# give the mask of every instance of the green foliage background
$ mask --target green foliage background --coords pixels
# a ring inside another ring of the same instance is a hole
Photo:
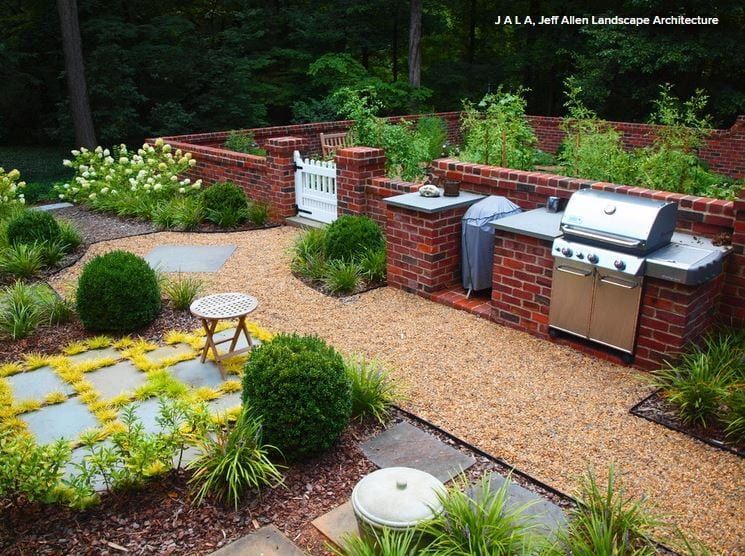
[[[125,2],[78,0],[87,78],[99,143],[139,142],[144,136],[236,128],[337,117],[332,92],[342,86],[374,88],[389,113],[460,109],[462,97],[477,100],[503,83],[507,88],[527,87],[528,114],[562,115],[562,81],[569,75],[577,75],[593,109],[604,119],[639,120],[649,113],[659,83],[671,82],[680,98],[688,98],[698,86],[708,90],[715,126],[728,126],[745,107],[745,50],[741,45],[745,8],[735,0],[705,1],[626,0],[621,2],[555,1],[428,0],[424,3],[422,89],[412,90],[406,82],[409,3],[404,0],[287,0],[272,2],[249,0],[132,0]],[[0,83],[0,144],[47,144],[70,146],[72,141],[58,19],[54,5],[46,0],[0,0],[0,61],[4,75]],[[632,27],[495,25],[496,18],[505,14],[556,15],[718,15],[723,21],[719,26],[664,26]]]

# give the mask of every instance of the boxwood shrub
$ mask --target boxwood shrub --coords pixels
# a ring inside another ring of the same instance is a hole
[[[201,195],[207,219],[222,227],[233,227],[243,222],[247,218],[248,204],[248,200],[244,190],[230,182],[226,182],[216,184],[204,190]]]
[[[147,325],[155,319],[161,307],[161,292],[156,274],[144,259],[126,251],[114,251],[98,256],[86,264],[80,277],[77,290],[77,312],[86,329],[93,331],[127,333]]]
[[[11,218],[7,225],[7,237],[8,243],[12,245],[42,243],[52,243],[57,242],[61,239],[62,233],[61,229],[56,219],[50,214],[46,212],[35,210],[26,210]]]
[[[369,250],[378,250],[385,247],[385,239],[379,225],[370,218],[362,216],[343,215],[327,226],[324,239],[324,246],[325,256],[328,261],[339,260],[352,261],[359,257]]]
[[[351,415],[351,384],[346,372],[343,360],[339,353],[320,339],[312,336],[304,337],[292,334],[278,336],[254,350],[246,365],[243,380],[243,403],[263,419],[263,441],[279,449],[288,461],[297,461],[324,451],[331,447],[348,423]]]

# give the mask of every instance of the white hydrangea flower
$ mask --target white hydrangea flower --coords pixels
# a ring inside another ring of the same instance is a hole
[[[166,143],[163,147],[163,152],[166,153],[170,153],[170,152],[172,149],[171,145],[167,144]]]
[[[163,146],[164,144],[164,142],[162,138],[157,138],[155,142],[155,145],[158,146]]]
[[[195,159],[190,159],[189,162],[189,166],[192,167],[196,166],[197,162]]]
[[[102,194],[104,194],[108,193],[109,189],[110,188],[105,187],[100,190],[101,195]]]
[[[163,171],[167,170],[167,165],[164,163],[162,162],[158,164],[158,166],[159,170]]]
[[[71,161],[68,159],[64,159],[63,162],[63,166],[68,167],[72,167],[72,161]]]
[[[174,176],[170,176],[172,177],[170,178],[172,182],[176,182],[178,181],[178,177],[176,175],[172,175]]]
[[[99,146],[97,146],[94,151],[96,153],[102,153],[103,151],[103,147]]]
[[[92,200],[96,198],[96,193],[94,192],[92,193],[87,197]]]
[[[119,163],[123,165],[127,164],[128,160],[126,157],[123,156],[119,158]]]
[[[110,154],[110,153],[109,149],[104,149],[103,152],[104,156],[108,157]]]
[[[76,157],[80,155],[82,153],[78,150],[75,149],[71,151],[71,154]]]
[[[181,194],[185,193],[185,189],[184,187],[180,187],[178,190]]]
[[[85,178],[89,178],[90,176],[90,172],[86,171],[84,172],[83,172],[82,176]]]

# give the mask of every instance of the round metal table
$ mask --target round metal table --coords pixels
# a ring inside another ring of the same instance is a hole
[[[250,351],[253,347],[253,342],[245,322],[247,315],[256,309],[259,303],[255,297],[236,292],[230,292],[205,296],[194,301],[190,307],[191,313],[200,319],[206,333],[205,343],[202,351],[201,360],[204,364],[210,348],[213,352],[214,358],[224,379],[225,372],[221,362],[225,359]],[[230,338],[215,342],[214,335],[219,320],[234,319],[239,319],[234,335]],[[236,350],[235,348],[242,332],[245,336],[249,346]],[[217,345],[230,341],[230,346],[227,352],[220,354],[217,349]]]

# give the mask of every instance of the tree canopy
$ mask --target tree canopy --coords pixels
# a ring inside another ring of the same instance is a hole
[[[672,3],[665,0],[626,0],[619,2],[524,0],[428,0],[422,3],[421,88],[413,89],[408,82],[410,0],[273,0],[268,2],[251,0],[77,0],[85,70],[96,135],[105,144],[141,139],[145,136],[249,127],[336,117],[333,91],[348,86],[375,88],[388,113],[461,109],[463,98],[476,99],[495,89],[526,87],[529,114],[563,115],[562,81],[573,74],[584,89],[587,105],[606,119],[639,120],[649,113],[660,83],[671,83],[679,97],[688,98],[698,87],[707,90],[715,125],[728,126],[745,107],[745,49],[741,46],[745,8],[734,0],[713,3],[697,0]],[[0,12],[0,62],[5,72],[0,84],[0,142],[8,144],[72,144],[73,139],[59,20],[55,9],[46,0],[3,0]],[[723,20],[718,26],[652,26],[640,27],[496,25],[496,18],[508,14],[531,15],[717,15]]]

